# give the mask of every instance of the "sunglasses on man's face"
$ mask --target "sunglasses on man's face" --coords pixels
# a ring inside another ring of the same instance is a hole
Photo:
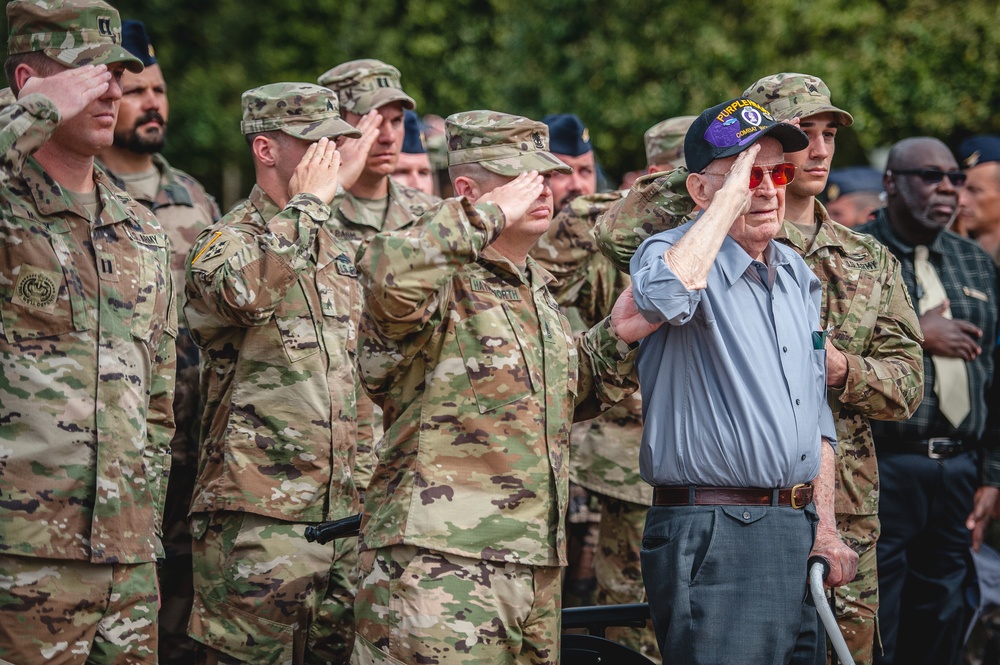
[[[795,174],[795,168],[794,164],[785,162],[769,167],[770,176],[772,183],[776,186],[784,186],[793,181]],[[750,175],[749,188],[752,190],[760,186],[764,178],[764,167],[754,166],[751,170]],[[728,173],[718,173],[705,171],[704,174],[709,175],[725,176]]]
[[[928,184],[939,184],[946,176],[954,187],[962,187],[966,181],[967,177],[965,173],[958,171],[945,172],[938,169],[909,169],[905,170],[892,170],[889,174],[908,175],[916,175],[924,182]]]

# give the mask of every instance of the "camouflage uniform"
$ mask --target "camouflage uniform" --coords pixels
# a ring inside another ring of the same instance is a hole
[[[181,315],[177,338],[177,372],[173,405],[176,428],[171,444],[171,476],[168,484],[163,517],[163,542],[165,557],[159,572],[163,582],[159,620],[161,661],[177,650],[177,658],[188,659],[193,644],[185,634],[193,598],[191,574],[191,536],[187,518],[197,470],[198,448],[198,429],[201,417],[199,390],[199,354]],[[186,256],[199,233],[219,219],[219,211],[215,201],[194,178],[170,165],[160,154],[151,157],[160,177],[158,191],[153,201],[138,188],[120,180],[104,165],[106,170],[116,184],[152,211],[172,243],[171,267],[177,310],[181,314],[184,303],[184,264]]]
[[[552,278],[529,257],[523,271],[490,246],[503,230],[506,220],[495,203],[472,204],[463,198],[447,200],[409,229],[375,236],[359,266],[365,295],[359,363],[365,387],[385,411],[387,429],[365,500],[354,662],[392,660],[410,662],[555,662],[559,651],[559,571],[566,561],[564,516],[567,506],[569,425],[572,419],[596,416],[602,403],[615,404],[636,388],[632,375],[635,347],[615,336],[607,319],[575,340],[545,284]],[[450,163],[475,164],[506,177],[535,168],[544,172],[567,168],[547,151],[546,126],[527,119],[479,110],[448,118]]]
[[[596,419],[574,424],[571,431],[570,480],[593,494],[600,507],[595,560],[597,583],[596,603],[601,605],[645,602],[646,598],[639,565],[642,527],[646,512],[652,500],[652,488],[641,479],[638,472],[638,459],[642,428],[640,396],[636,393]],[[558,213],[531,253],[532,258],[554,277],[549,288],[575,334],[586,331],[610,313],[617,297],[631,283],[627,273],[618,270],[598,250],[592,234],[594,220],[623,196],[619,191],[579,197]],[[611,628],[608,637],[658,659],[655,636],[651,629]]]
[[[838,621],[858,662],[871,662],[878,600],[874,553],[878,530],[878,489],[877,466],[869,419],[900,420],[908,418],[923,396],[922,334],[900,274],[899,263],[885,247],[868,236],[858,234],[830,220],[822,204],[816,203],[816,219],[821,228],[811,245],[796,226],[786,221],[775,239],[798,251],[823,284],[822,326],[831,330],[830,339],[848,358],[848,376],[844,389],[827,389],[838,435],[835,507],[839,534],[861,557],[855,581],[837,588]],[[686,169],[640,177],[627,197],[599,220],[596,228],[597,244],[616,265],[625,266],[643,238],[686,221],[694,209],[685,187]]]
[[[352,246],[356,252],[377,233],[405,228],[439,202],[439,198],[397,183],[387,176],[388,185],[388,207],[384,220],[379,220],[348,191],[344,197],[328,225],[340,239]],[[329,70],[319,77],[318,83],[337,92],[341,109],[362,115],[383,105],[397,101],[410,110],[416,107],[414,101],[402,90],[399,71],[395,67],[374,59],[349,61]],[[373,447],[383,434],[382,413],[358,383],[357,390],[358,417],[357,458],[355,481],[362,496],[370,480],[375,461]]]
[[[159,535],[170,458],[176,322],[168,260],[169,242],[153,216],[96,169],[93,174],[96,215],[75,195],[59,186],[31,155],[48,140],[61,120],[51,101],[40,95],[27,95],[0,113],[0,362],[0,660],[4,662],[156,663],[156,557],[162,553]],[[8,4],[11,55],[51,48],[48,56],[71,67],[94,62],[142,64],[115,45],[121,31],[117,12],[101,1]]]
[[[306,524],[353,515],[359,507],[352,475],[356,426],[355,386],[356,324],[361,306],[352,251],[325,227],[333,210],[310,193],[297,194],[281,209],[256,185],[248,199],[199,236],[187,258],[187,317],[193,338],[202,351],[203,417],[198,475],[191,504],[195,595],[189,630],[191,636],[236,662],[302,663],[307,656],[345,663],[353,634],[354,547],[310,545],[303,539]],[[335,99],[327,90],[310,84],[281,83],[250,90],[243,97],[245,134],[279,130],[308,141],[358,133],[340,119]]]
[[[653,126],[644,133],[644,141],[647,163],[647,168],[651,171],[671,170],[681,166],[686,166],[684,155],[684,141],[686,133],[695,120],[697,116],[680,116],[665,120]]]

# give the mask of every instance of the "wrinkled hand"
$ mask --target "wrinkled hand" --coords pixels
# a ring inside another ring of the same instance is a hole
[[[310,145],[289,181],[289,198],[301,193],[311,193],[328,205],[332,202],[338,188],[338,175],[341,159],[335,143],[326,138],[321,139]]]
[[[352,188],[362,173],[371,150],[379,134],[379,129],[384,117],[377,110],[373,110],[361,117],[356,127],[363,135],[357,138],[344,137],[338,140],[338,149],[341,155],[340,184],[345,190]]]
[[[760,144],[755,144],[738,155],[729,172],[725,178],[722,186],[715,198],[721,195],[731,197],[740,204],[737,218],[745,214],[750,210],[752,191],[749,186],[750,182],[750,173],[753,167],[756,156],[760,150]]]
[[[28,78],[19,93],[19,98],[36,93],[43,95],[53,102],[63,121],[78,115],[89,105],[107,92],[113,78],[106,65],[94,65],[68,69],[47,77],[32,76]]]
[[[661,326],[664,322],[654,323],[648,322],[637,309],[634,298],[632,286],[630,285],[618,296],[611,313],[611,323],[618,336],[628,343],[634,342],[643,339]]]
[[[833,387],[839,388],[845,385],[848,373],[848,363],[846,355],[834,346],[828,335],[825,341],[826,358],[827,380],[827,385]]]
[[[483,194],[479,200],[496,203],[505,215],[506,223],[508,227],[521,220],[542,193],[544,188],[544,178],[536,171],[529,171],[519,175],[512,181]]]
[[[824,582],[825,586],[829,588],[840,586],[852,581],[856,575],[859,556],[853,550],[840,540],[835,531],[821,528],[817,532],[816,539],[809,557],[818,556],[828,561],[830,565],[830,571]]]
[[[973,509],[966,521],[966,528],[971,531],[972,548],[978,552],[983,541],[985,529],[992,519],[1000,518],[1000,488],[984,486],[978,489],[975,495]]]
[[[943,310],[949,305],[947,300],[940,305],[929,310],[920,317],[919,322],[924,335],[923,349],[932,355],[960,358],[967,361],[975,359],[982,351],[979,341],[983,334],[981,330],[970,322],[945,318],[942,314]]]

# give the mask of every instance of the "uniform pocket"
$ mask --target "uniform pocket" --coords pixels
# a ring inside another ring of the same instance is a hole
[[[0,332],[10,342],[55,336],[87,328],[77,323],[83,320],[83,304],[69,284],[80,282],[70,261],[61,261],[50,237],[40,237],[0,248],[0,313],[3,317]]]
[[[532,393],[532,384],[523,349],[508,316],[505,305],[499,305],[462,321],[457,325],[456,335],[461,351],[466,372],[477,400],[480,413],[485,413],[524,398]]]
[[[290,289],[285,299],[277,308],[274,315],[274,322],[277,328],[289,361],[294,363],[318,353],[319,345],[315,320],[306,295],[300,280]]]

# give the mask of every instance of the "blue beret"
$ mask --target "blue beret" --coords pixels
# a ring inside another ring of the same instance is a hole
[[[424,132],[422,124],[417,114],[412,110],[407,109],[404,113],[404,119],[405,135],[401,152],[408,154],[421,154],[426,153]]]
[[[978,164],[987,162],[1000,161],[1000,137],[993,135],[976,135],[968,138],[962,142],[959,148],[959,160],[963,168],[971,168]]]
[[[122,23],[122,47],[141,61],[144,66],[149,66],[157,63],[152,45],[151,45],[143,22],[136,20],[124,20]]]
[[[552,114],[544,117],[541,121],[549,127],[550,152],[575,157],[593,151],[588,130],[577,116],[573,114]]]
[[[854,166],[842,168],[831,169],[824,193],[825,201],[834,201],[841,196],[857,192],[866,192],[879,193],[883,191],[882,174],[875,169],[867,166]]]

